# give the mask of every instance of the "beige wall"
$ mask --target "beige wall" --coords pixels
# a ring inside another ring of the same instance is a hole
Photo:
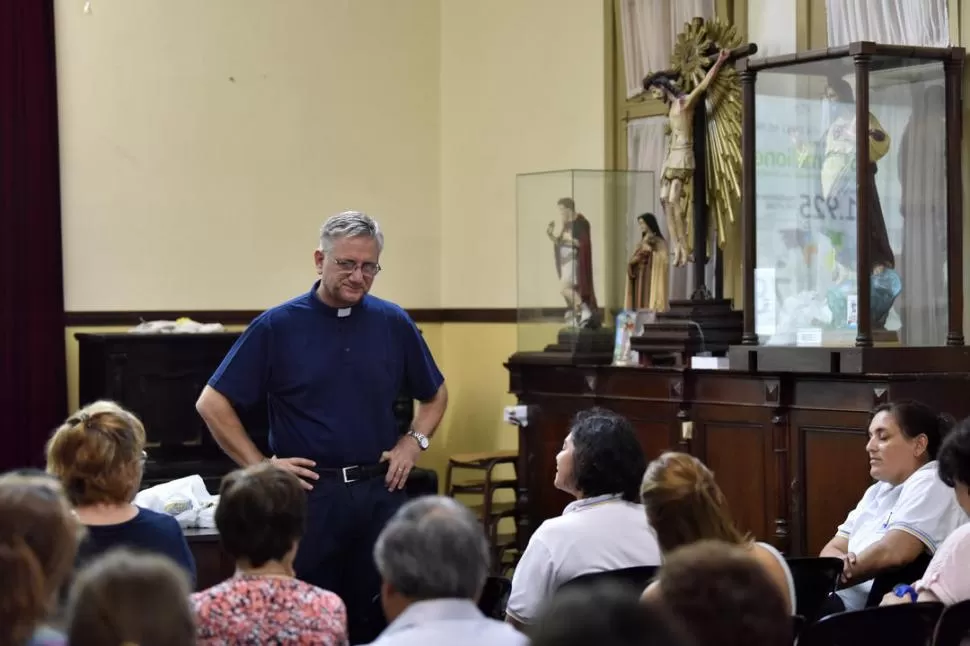
[[[310,255],[321,219],[338,210],[358,207],[379,216],[389,240],[376,292],[409,307],[514,307],[516,303],[516,174],[570,168],[600,169],[605,165],[604,13],[602,0],[286,0],[129,2],[98,0],[87,14],[75,0],[56,0],[64,214],[65,301],[67,310],[259,309],[305,287],[312,278]],[[537,218],[555,217],[554,204]]]
[[[56,0],[63,178],[66,310],[259,309],[304,291],[313,277],[310,255],[321,219],[345,208],[362,208],[379,217],[389,240],[375,292],[411,308],[510,308],[516,306],[516,174],[568,168],[603,168],[605,161],[605,30],[603,0],[249,0],[166,1],[94,0],[90,15],[75,0]],[[449,383],[450,409],[424,464],[442,472],[449,453],[516,447],[515,429],[501,422],[501,407],[512,402],[503,363],[518,347],[517,327],[510,324],[436,324],[420,326]],[[77,406],[77,328],[66,329],[71,406]],[[554,202],[539,219],[555,217]]]
[[[95,0],[86,14],[78,0],[56,0],[56,21],[62,162],[66,310],[258,309],[308,288],[314,277],[311,256],[320,222],[329,214],[353,207],[378,216],[387,233],[388,244],[376,290],[408,307],[438,307],[440,262],[441,234],[439,200],[439,0]]]
[[[604,169],[605,162],[606,118],[605,114],[604,7],[602,0],[441,0],[441,160],[442,266],[442,304],[446,307],[516,307],[516,174],[574,168]],[[556,213],[554,201],[536,218],[542,231]],[[551,250],[545,249],[546,266],[553,272]]]

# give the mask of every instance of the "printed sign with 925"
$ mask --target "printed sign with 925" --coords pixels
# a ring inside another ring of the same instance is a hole
[[[840,208],[840,198],[832,197],[826,198],[818,194],[800,194],[800,200],[799,213],[801,217],[806,219],[854,221],[856,217],[856,200],[852,197],[847,198],[847,209]]]

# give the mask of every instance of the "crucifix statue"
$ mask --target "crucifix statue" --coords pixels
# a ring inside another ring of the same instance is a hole
[[[673,264],[678,267],[692,261],[702,268],[708,261],[707,244],[712,238],[722,248],[727,238],[727,229],[733,226],[740,196],[741,154],[740,148],[741,120],[740,84],[737,73],[729,63],[756,53],[757,45],[744,43],[733,25],[695,18],[678,37],[672,56],[672,69],[651,73],[643,81],[644,90],[668,105],[668,130],[670,138],[661,176],[661,203],[664,209],[671,240]],[[696,292],[707,292],[703,282],[703,270],[695,273]]]

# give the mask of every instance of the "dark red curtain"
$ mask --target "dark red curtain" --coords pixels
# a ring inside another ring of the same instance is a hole
[[[66,386],[58,133],[53,0],[0,0],[0,403],[0,470],[42,463],[42,448],[49,433],[66,415]]]

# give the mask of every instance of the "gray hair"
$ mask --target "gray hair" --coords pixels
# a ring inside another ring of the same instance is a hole
[[[377,222],[365,213],[356,211],[345,211],[327,219],[320,229],[320,249],[328,254],[333,249],[333,241],[338,238],[353,237],[368,237],[376,240],[379,253],[383,251],[384,236]]]
[[[468,508],[451,498],[442,496],[422,496],[403,505],[387,524],[375,544],[374,559],[382,578],[403,596],[418,600],[450,598],[473,599],[478,597],[487,579],[490,559],[489,545],[481,524]]]

